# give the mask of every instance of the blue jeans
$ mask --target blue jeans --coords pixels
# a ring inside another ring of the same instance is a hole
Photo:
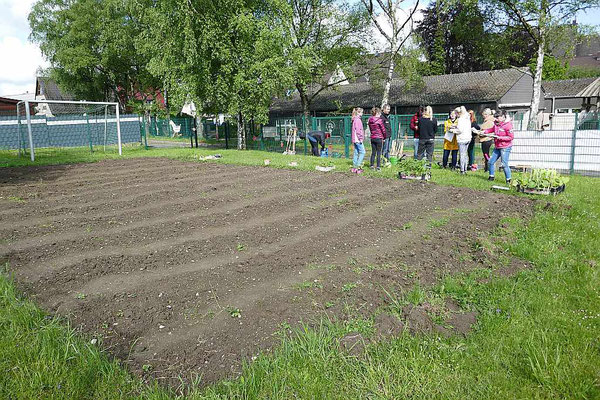
[[[490,176],[494,176],[495,170],[495,162],[499,159],[501,159],[502,164],[504,168],[504,173],[507,180],[511,179],[511,171],[509,165],[509,160],[510,154],[512,147],[500,149],[494,149],[491,157],[489,163],[489,168]]]
[[[419,142],[419,138],[414,138],[414,159],[417,159],[418,155]]]
[[[358,143],[354,143],[354,147],[353,164],[354,168],[358,168],[362,165],[363,161],[366,151],[363,143],[361,142],[356,142]]]
[[[389,156],[390,146],[391,139],[389,138],[385,139],[384,139],[382,152],[383,156],[384,157],[389,160]]]

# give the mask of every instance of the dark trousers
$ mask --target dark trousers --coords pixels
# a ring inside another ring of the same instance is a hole
[[[424,139],[420,139],[418,148],[417,157],[418,160],[422,160],[426,152],[426,155],[429,165],[431,165],[433,157],[434,147],[434,139],[430,139],[426,140]]]
[[[468,150],[468,167],[470,167],[474,164],[475,160],[475,153],[474,148],[475,142],[475,138],[472,138],[471,142],[469,143]]]
[[[485,164],[485,171],[488,171],[489,168],[490,152],[493,142],[494,141],[490,140],[489,141],[481,142],[482,151],[484,156]]]
[[[443,158],[442,165],[445,169],[447,166],[449,156],[451,152],[451,167],[452,169],[456,168],[457,162],[457,158],[458,150],[445,150],[444,148],[443,154]]]
[[[381,158],[383,143],[383,139],[373,139],[372,137],[371,141],[372,151],[370,157],[370,164],[371,168],[374,165],[375,155],[377,156],[377,167],[380,168],[381,164]]]
[[[315,142],[309,140],[309,141],[311,145],[311,151],[314,156],[320,156],[319,148],[319,144],[317,141],[313,141]]]

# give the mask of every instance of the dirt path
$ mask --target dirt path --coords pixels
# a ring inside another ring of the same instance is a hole
[[[528,214],[530,201],[478,191],[355,176],[200,163],[186,163],[163,159],[140,159],[68,166],[3,169],[0,181],[0,259],[7,260],[20,288],[47,310],[67,316],[86,333],[99,337],[112,354],[129,362],[133,370],[172,382],[178,377],[200,372],[207,383],[239,373],[241,362],[277,344],[275,333],[283,325],[316,320],[325,314],[345,319],[349,309],[368,316],[387,303],[385,292],[400,292],[417,283],[432,284],[443,274],[491,266],[476,244],[495,228],[503,216]]]

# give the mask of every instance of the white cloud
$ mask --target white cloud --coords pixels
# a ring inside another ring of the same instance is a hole
[[[30,31],[27,17],[35,0],[0,0],[0,10],[2,10],[2,20],[0,26],[0,70],[0,96],[35,91],[35,82],[36,72],[39,67],[47,67],[47,63],[43,58],[37,45],[27,41]]]
[[[44,67],[48,65],[44,60],[38,47],[33,44],[12,36],[8,36],[0,39],[0,59],[4,61],[0,65],[0,95],[17,94],[35,90],[35,85],[36,71],[40,66]]]

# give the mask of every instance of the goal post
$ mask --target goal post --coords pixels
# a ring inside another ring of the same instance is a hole
[[[36,151],[43,149],[57,150],[61,148],[88,147],[91,152],[100,147],[104,152],[117,150],[119,155],[122,155],[121,119],[118,103],[112,102],[46,100],[25,100],[17,103],[17,115],[19,152],[28,150],[32,161],[35,161]],[[26,138],[21,128],[22,124],[27,124]]]

